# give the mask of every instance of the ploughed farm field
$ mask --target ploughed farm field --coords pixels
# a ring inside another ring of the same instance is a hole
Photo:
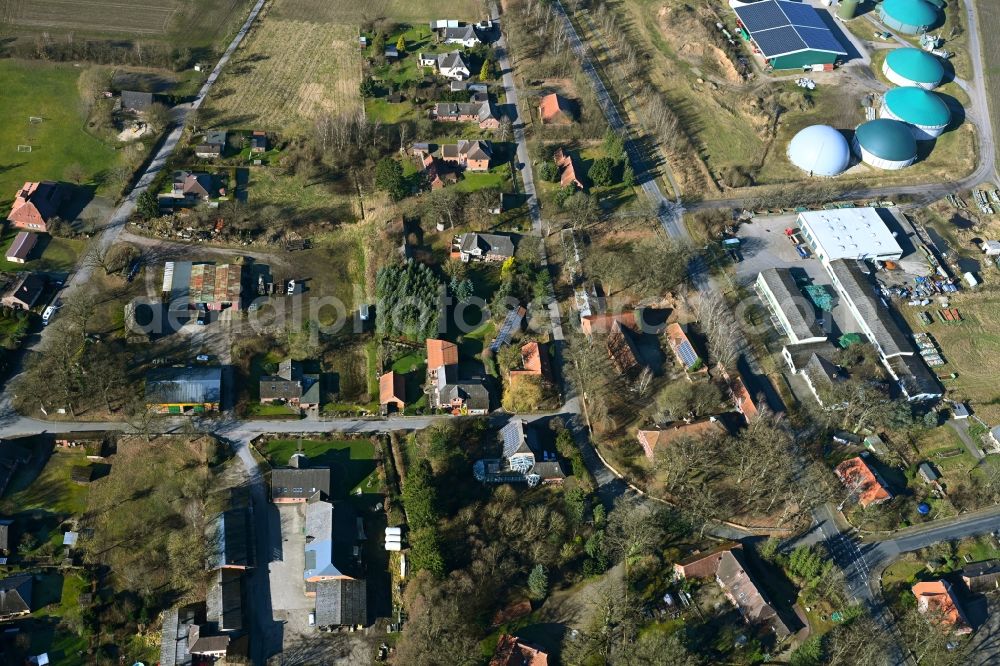
[[[274,17],[284,19],[327,22],[357,26],[367,20],[386,18],[399,22],[414,21],[428,21],[432,19],[449,18],[471,22],[475,22],[486,16],[482,3],[477,0],[455,0],[445,3],[435,2],[431,0],[370,0],[362,2],[355,0],[294,0],[280,2],[271,10]]]
[[[360,110],[361,55],[357,45],[357,28],[353,26],[279,19],[269,12],[254,28],[227,68],[202,108],[203,122],[212,126],[245,127],[281,132],[308,131],[313,121],[322,114],[349,116]],[[296,0],[279,0],[271,12],[285,4],[294,4]]]
[[[250,0],[130,0],[126,3],[119,0],[0,0],[0,29],[11,26],[37,33],[45,32],[51,37],[71,33],[78,35],[116,35],[169,41],[177,46],[207,46],[213,43],[245,16]]]

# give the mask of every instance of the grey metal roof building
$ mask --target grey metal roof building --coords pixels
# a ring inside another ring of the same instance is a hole
[[[241,630],[243,626],[242,574],[239,570],[227,569],[220,569],[210,583],[206,600],[206,618],[208,622],[216,624],[219,632],[232,632]]]
[[[338,579],[316,583],[315,624],[320,627],[367,625],[367,590],[366,581],[362,579]]]
[[[888,308],[880,304],[874,293],[874,286],[860,270],[854,261],[840,259],[829,262],[829,270],[835,287],[852,313],[859,326],[884,359],[902,355],[914,355],[914,349],[894,319]]]
[[[331,468],[313,468],[276,468],[271,471],[271,498],[273,502],[304,502],[318,492],[323,497],[329,496],[331,488]]]
[[[827,337],[819,326],[813,306],[803,294],[787,269],[767,268],[759,273],[755,286],[755,290],[772,314],[772,318],[791,343],[796,344],[822,341]]]
[[[305,529],[306,541],[304,557],[304,569],[303,576],[305,580],[318,581],[327,578],[337,578],[345,576],[335,565],[333,561],[333,504],[313,496],[306,504]]]
[[[160,666],[190,666],[192,662],[192,656],[189,649],[188,640],[190,627],[196,624],[197,607],[192,605],[181,607],[174,607],[164,611],[162,624],[160,662]]]
[[[212,569],[228,568],[243,569],[251,567],[250,528],[250,520],[249,511],[245,508],[229,509],[219,514],[214,523],[211,536],[214,549],[211,565]]]
[[[935,376],[924,363],[921,357],[914,355],[900,356],[888,360],[887,368],[896,381],[902,394],[910,401],[934,400],[943,396],[943,391]]]
[[[146,381],[146,401],[151,404],[166,405],[190,405],[220,403],[222,371],[221,367],[193,367],[191,368],[160,368],[152,370],[148,373]]]
[[[153,94],[148,92],[132,91],[121,91],[121,102],[122,108],[126,110],[143,111],[147,110],[153,103],[154,99]]]

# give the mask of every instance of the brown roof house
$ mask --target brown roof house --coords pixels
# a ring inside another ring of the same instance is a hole
[[[581,190],[585,189],[582,178],[579,175],[579,165],[569,151],[564,151],[563,148],[558,148],[554,153],[553,158],[559,170],[560,185],[564,188],[571,185]]]
[[[728,431],[720,421],[713,416],[708,418],[687,423],[683,422],[672,423],[660,428],[637,431],[637,438],[646,455],[651,461],[654,457],[656,449],[683,438],[700,439],[715,434],[726,434]]]
[[[544,382],[552,382],[551,369],[546,346],[532,340],[521,347],[522,369],[509,371],[510,379],[512,385],[527,377],[538,377]]]
[[[912,591],[917,600],[918,611],[925,614],[930,613],[942,625],[950,627],[955,634],[970,634],[972,630],[951,584],[947,580],[940,580],[919,582],[912,586]]]
[[[493,656],[489,662],[489,666],[548,666],[548,654],[541,649],[533,646],[510,634],[502,634]]]
[[[750,625],[763,626],[775,634],[779,641],[792,633],[779,616],[776,610],[749,573],[747,572],[742,549],[732,549],[722,554],[716,574],[716,580],[728,598],[739,610],[744,620]]]
[[[401,413],[405,407],[405,381],[402,375],[392,371],[383,374],[379,379],[380,393],[379,403],[384,412],[388,412],[390,407]]]
[[[616,370],[622,375],[634,376],[646,368],[641,359],[634,335],[634,331],[617,320],[612,322],[607,342],[608,353]]]
[[[319,407],[321,402],[320,375],[305,373],[301,363],[287,358],[279,364],[277,375],[260,377],[259,394],[260,404],[283,403],[308,410]]]
[[[47,284],[45,276],[33,273],[26,273],[19,281],[15,283],[12,289],[0,299],[0,304],[10,308],[17,308],[27,310],[33,307],[38,302]]]
[[[542,97],[538,108],[540,117],[543,124],[558,124],[563,125],[570,124],[574,121],[572,109],[569,102],[559,94],[555,93],[551,93]]]
[[[63,188],[57,183],[49,181],[26,182],[17,193],[7,220],[15,227],[44,233],[47,232],[47,224],[56,216],[65,196]]]
[[[171,193],[163,196],[174,199],[191,201],[196,200],[208,201],[216,191],[213,186],[211,174],[203,172],[179,171],[174,173]]]
[[[738,609],[745,622],[751,625],[765,627],[781,640],[790,635],[791,631],[781,618],[772,604],[760,589],[754,579],[746,570],[744,553],[741,544],[730,542],[708,551],[688,558],[674,565],[675,573],[682,578],[707,578],[713,576],[727,597]]]
[[[990,560],[971,564],[964,567],[962,571],[962,579],[966,586],[971,592],[978,593],[994,590],[1000,588],[1000,560]]]
[[[892,494],[887,488],[885,483],[876,472],[863,457],[857,456],[842,462],[835,468],[835,472],[842,483],[850,489],[852,496],[856,494],[858,503],[863,507],[888,501],[892,498]]]
[[[455,144],[446,144],[441,146],[441,159],[446,162],[452,163],[465,168],[469,171],[476,172],[485,172],[489,170],[490,162],[492,155],[492,147],[489,141],[475,140],[460,140]]]
[[[37,235],[30,232],[22,231],[17,234],[14,239],[6,254],[6,260],[10,262],[24,264],[37,242]]]

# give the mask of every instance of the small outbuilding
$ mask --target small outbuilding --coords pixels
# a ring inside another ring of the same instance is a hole
[[[6,260],[10,262],[23,264],[26,262],[37,242],[37,235],[33,233],[22,231],[17,234],[6,254]]]
[[[988,256],[1000,256],[1000,240],[988,240],[983,242],[982,247],[982,251]]]

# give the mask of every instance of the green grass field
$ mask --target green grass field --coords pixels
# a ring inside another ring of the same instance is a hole
[[[344,497],[358,489],[365,493],[381,493],[381,484],[378,478],[374,457],[374,445],[367,439],[345,440],[341,439],[321,440],[276,439],[267,442],[263,450],[269,461],[276,466],[286,465],[290,457],[301,448],[314,466],[330,466],[333,470],[332,494],[336,497]]]
[[[30,256],[30,260],[23,264],[8,262],[4,258],[18,231],[7,225],[0,236],[0,270],[8,272],[25,271],[69,271],[75,266],[86,245],[84,240],[53,237],[45,235],[40,236],[37,243]]]
[[[86,113],[76,87],[81,69],[68,65],[8,60],[0,60],[0,116],[4,121],[0,126],[0,206],[7,210],[19,186],[30,180],[63,180],[67,165],[76,164],[82,166],[90,184],[99,185],[104,174],[119,162],[119,154],[112,148],[85,131]],[[18,152],[18,145],[32,145],[31,153]],[[41,123],[29,123],[29,117],[41,117]]]

